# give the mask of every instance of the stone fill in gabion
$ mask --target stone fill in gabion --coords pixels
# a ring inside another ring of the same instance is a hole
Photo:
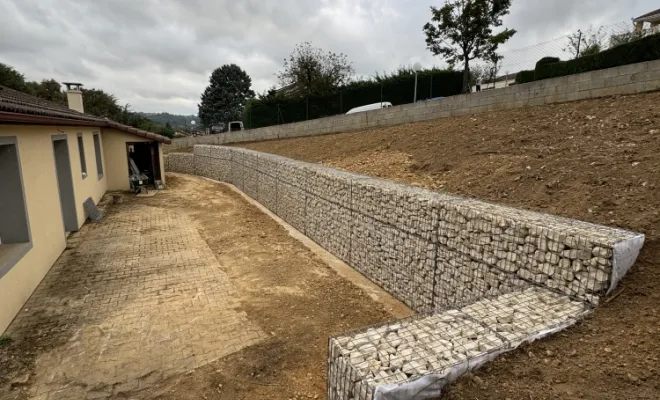
[[[550,333],[566,328],[585,316],[591,309],[582,302],[571,300],[565,295],[557,294],[541,288],[531,288],[490,299],[483,299],[468,306],[372,327],[329,339],[328,396],[329,400],[372,400],[379,386],[389,390],[403,390],[412,398],[427,398],[424,386],[413,383],[424,376],[438,382],[445,382],[465,371],[476,368],[501,352],[513,350],[522,343],[535,340]]]
[[[422,189],[240,148],[199,145],[194,148],[194,155],[169,154],[167,164],[170,169],[227,181],[259,201],[292,225],[418,312],[426,312],[460,303],[475,301],[485,296],[497,296],[528,285],[539,286],[596,304],[601,296],[611,289],[614,261],[621,258],[619,269],[624,273],[634,260],[643,240],[643,236],[626,231]],[[616,258],[615,248],[623,248],[633,256]]]

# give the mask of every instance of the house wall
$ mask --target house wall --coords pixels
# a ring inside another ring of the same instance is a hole
[[[0,275],[0,334],[4,331],[65,248],[66,244],[51,136],[67,134],[67,138],[74,185],[74,193],[79,225],[83,224],[85,219],[82,204],[87,197],[92,197],[96,203],[105,192],[106,178],[98,180],[95,173],[95,156],[92,135],[94,128],[41,126],[0,125],[0,136],[16,136],[24,194],[32,246],[4,275]],[[77,132],[83,132],[88,172],[90,176],[83,180],[77,143]]]
[[[103,150],[106,161],[106,166],[108,178],[108,190],[117,191],[125,191],[130,190],[129,173],[126,145],[131,142],[153,142],[153,140],[133,135],[110,128],[105,128],[102,130]],[[162,153],[162,143],[158,143],[161,173],[164,182],[165,171],[164,170],[164,163]]]
[[[99,178],[97,171],[96,156],[93,137],[94,133],[100,133],[99,128],[79,127],[75,127],[65,129],[57,128],[66,132],[72,171],[76,204],[76,209],[79,229],[85,223],[86,217],[83,204],[86,199],[91,197],[96,205],[98,203],[107,190],[107,175],[104,168],[104,174]],[[78,133],[82,133],[86,164],[87,168],[87,177],[83,179],[82,174],[77,138]],[[101,137],[101,148],[103,148],[103,142]],[[103,161],[103,150],[101,156]]]
[[[346,115],[341,115],[289,124],[278,125],[238,132],[174,139],[171,148],[186,148],[198,144],[224,144],[320,135],[352,131],[382,126],[388,126],[455,116],[474,114],[498,110],[511,109],[594,98],[606,96],[641,93],[660,89],[660,60],[657,60],[533,82],[475,93],[453,96],[438,100],[401,105],[384,109]]]

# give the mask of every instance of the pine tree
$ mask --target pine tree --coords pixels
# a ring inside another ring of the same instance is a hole
[[[232,121],[241,119],[243,109],[249,100],[255,96],[254,92],[251,88],[251,79],[248,74],[235,64],[228,64],[220,67],[213,71],[210,77],[209,85],[205,90],[201,97],[201,102],[198,106],[198,114],[201,121],[204,126],[209,127],[221,123],[227,124]]]

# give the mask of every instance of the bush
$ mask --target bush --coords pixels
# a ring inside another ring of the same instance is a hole
[[[278,124],[297,122],[346,113],[351,108],[379,102],[390,102],[394,105],[413,103],[415,74],[404,73],[393,76],[378,77],[377,80],[354,82],[333,93],[316,94],[305,97],[291,97],[275,96],[268,98],[251,101],[246,108],[243,117],[245,127],[250,129]],[[417,100],[423,100],[435,97],[444,97],[460,94],[462,90],[463,71],[429,70],[418,73],[418,81]]]
[[[518,72],[516,75],[515,82],[518,84],[526,83],[531,82],[535,80],[535,70],[525,70]]]
[[[535,76],[536,80],[563,76],[620,66],[630,64],[655,60],[660,59],[660,34],[654,34],[629,43],[619,45],[598,53],[582,57],[572,60],[548,64],[544,63],[537,65]]]
[[[556,63],[561,61],[560,58],[556,57],[544,57],[537,62],[535,67],[538,68],[539,65],[544,64],[549,64]]]

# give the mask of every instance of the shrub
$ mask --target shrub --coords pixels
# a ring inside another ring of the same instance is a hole
[[[546,63],[538,64],[536,68],[535,79],[537,80],[569,75],[620,66],[630,64],[655,60],[660,59],[660,34],[654,34],[629,43],[619,45],[598,53],[582,57],[572,60],[548,64]]]
[[[517,73],[515,80],[516,83],[519,84],[531,82],[535,80],[535,71],[533,70],[524,70]]]
[[[562,61],[557,57],[543,57],[536,63],[536,67],[537,69],[539,65],[544,64],[549,64],[556,63]]]

